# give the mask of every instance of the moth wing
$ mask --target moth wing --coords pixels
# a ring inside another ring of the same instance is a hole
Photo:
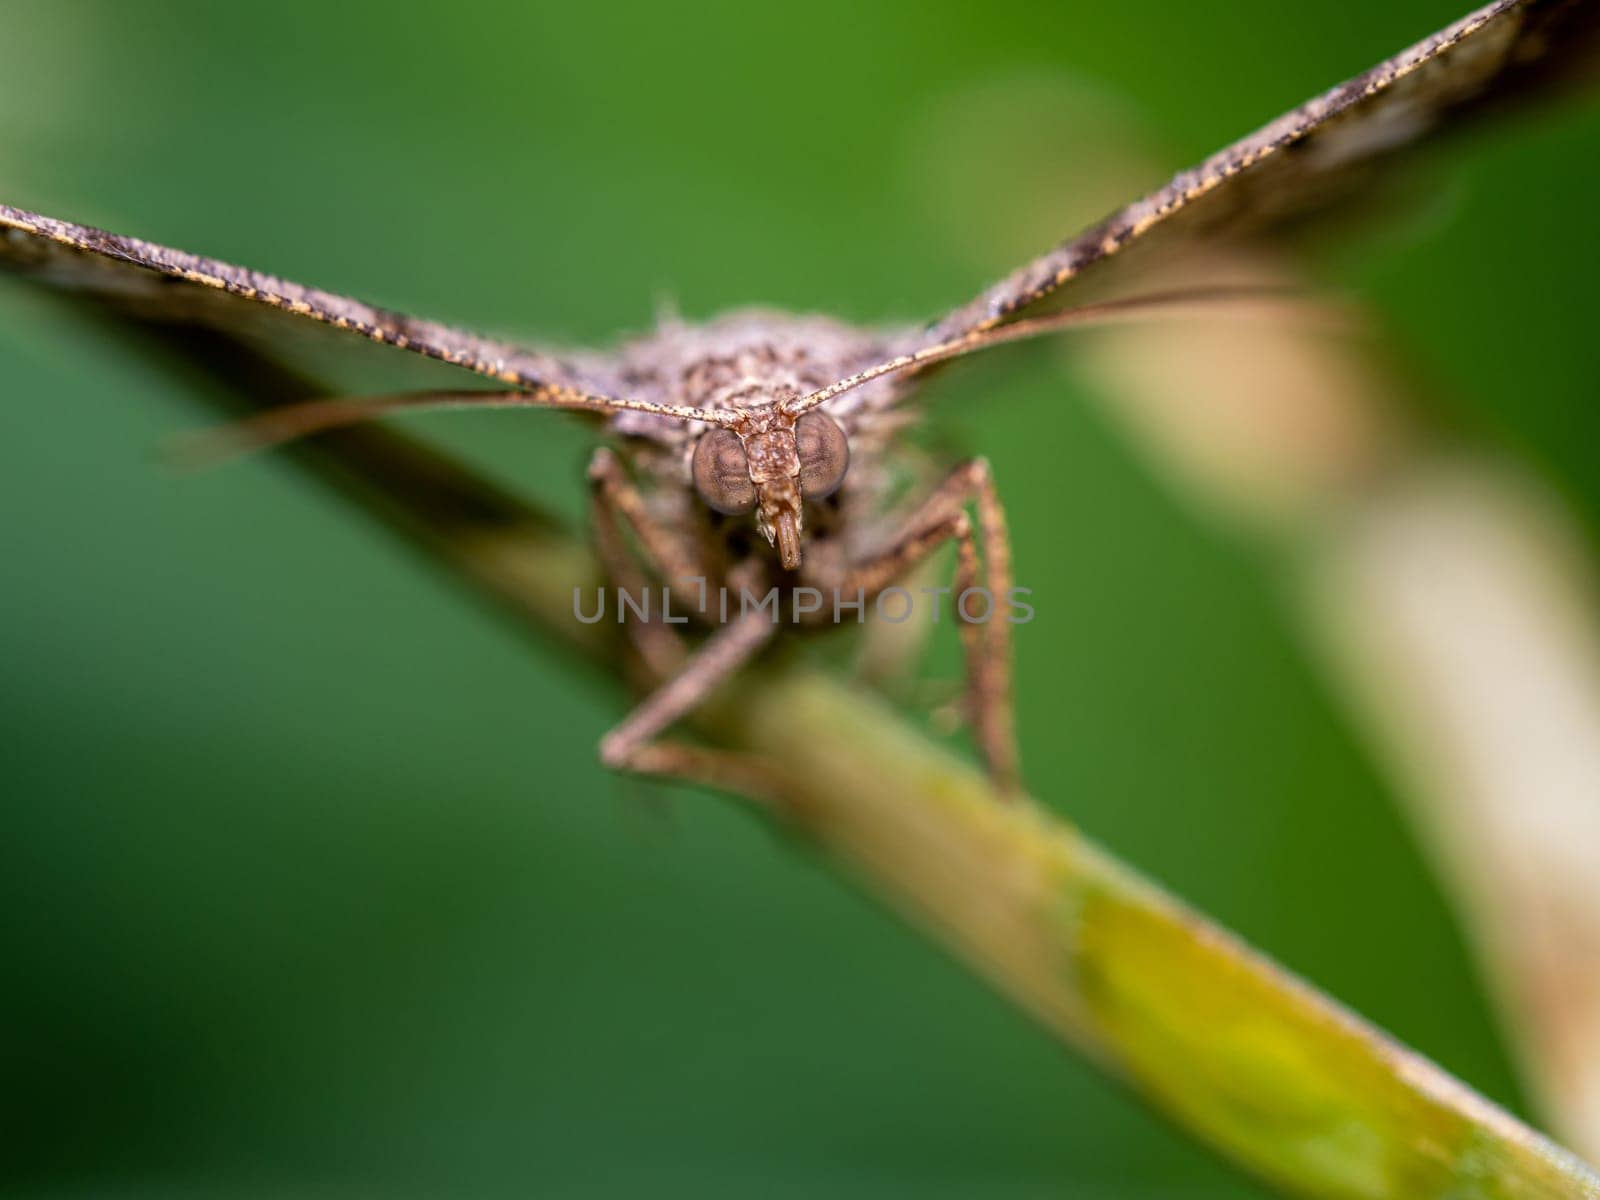
[[[1093,280],[1096,295],[1139,273],[1140,264],[1169,254],[1186,242],[1266,233],[1332,209],[1357,192],[1412,143],[1593,72],[1600,58],[1600,4],[1593,0],[1496,0],[1372,69],[1328,91],[1213,156],[1025,266],[934,324],[925,335],[929,343],[1056,309],[1082,298],[1079,282]]]
[[[595,392],[597,363],[522,348],[213,259],[0,204],[0,268],[100,301],[140,319],[202,324],[247,337],[271,336],[287,327],[310,328],[320,325],[371,342],[400,348],[521,389],[550,385]]]

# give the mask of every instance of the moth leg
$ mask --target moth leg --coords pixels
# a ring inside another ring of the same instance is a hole
[[[606,575],[621,592],[627,592],[646,611],[648,580],[622,535],[618,517],[629,522],[639,535],[640,544],[649,554],[652,540],[640,533],[634,515],[654,526],[645,513],[641,499],[610,451],[597,450],[589,466],[591,519],[596,551]],[[623,621],[634,649],[652,680],[662,679],[677,671],[688,654],[683,641],[671,627],[654,620]]]
[[[842,591],[876,597],[948,541],[957,541],[957,562],[952,592],[966,664],[966,713],[996,789],[1008,794],[1020,791],[1019,755],[1016,748],[1012,702],[1012,659],[1010,621],[999,611],[1011,590],[1011,551],[1004,513],[986,461],[978,457],[958,465],[909,516],[886,549],[852,566],[839,582]],[[981,587],[988,592],[988,612],[966,605],[976,620],[967,620],[962,598],[969,590]],[[979,539],[964,508],[973,503],[983,550],[980,563]]]
[[[886,621],[875,611],[867,612],[853,668],[858,679],[896,701],[922,710],[954,704],[961,688],[957,680],[925,681],[916,679],[917,665],[922,661],[932,629],[931,623],[916,620]],[[908,446],[902,456],[912,484],[907,495],[886,512],[865,503],[844,501],[846,522],[857,528],[900,529],[949,469],[938,465],[920,448]],[[929,559],[911,570],[896,582],[916,595],[921,588],[931,588],[939,582],[937,564]]]
[[[674,591],[694,580],[704,578],[704,570],[695,552],[673,531],[659,522],[649,511],[641,494],[614,453],[600,447],[589,460],[588,475],[592,487],[626,520],[658,574]]]
[[[753,611],[718,629],[663,683],[600,741],[600,761],[610,769],[700,784],[739,793],[781,808],[785,803],[785,791],[775,769],[755,757],[656,738],[662,731],[702,703],[712,692],[752,658],[772,638],[776,627],[768,614]]]

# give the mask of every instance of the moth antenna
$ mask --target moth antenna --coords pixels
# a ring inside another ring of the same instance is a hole
[[[1018,320],[1008,325],[974,330],[890,359],[806,395],[785,402],[782,406],[790,415],[799,415],[870,381],[902,371],[918,369],[992,347],[1055,333],[1072,328],[1099,327],[1170,313],[1197,306],[1205,313],[1217,304],[1291,298],[1305,293],[1305,289],[1283,286],[1248,284],[1173,289],[1083,305],[1051,314]]]
[[[516,391],[427,391],[360,397],[337,397],[297,403],[251,415],[229,425],[179,436],[171,454],[177,465],[190,469],[214,465],[242,455],[267,450],[315,434],[402,412],[503,408],[551,408],[609,413],[626,411],[646,413],[681,420],[728,425],[734,414],[721,411],[586,394],[570,389],[555,386]]]

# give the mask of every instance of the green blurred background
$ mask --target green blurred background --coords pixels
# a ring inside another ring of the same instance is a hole
[[[1031,1196],[1254,1193],[871,903],[727,805],[684,790],[639,793],[602,775],[592,750],[625,698],[521,640],[280,461],[179,479],[153,464],[151,447],[205,415],[149,363],[0,280],[3,733],[4,1187],[40,1195]],[[287,4],[0,0],[0,197],[478,328],[583,344],[646,326],[664,296],[693,317],[756,301],[871,320],[932,315],[1011,267],[1052,202],[1070,226],[1107,186],[1075,163],[1070,135],[1058,161],[1018,171],[1006,138],[1083,100],[1146,132],[1152,162],[1175,169],[1460,14],[1455,0],[971,5],[812,2],[803,6]],[[1383,783],[1297,644],[1269,557],[1196,521],[1058,371],[1024,354],[942,384],[933,416],[941,438],[991,457],[1013,518],[1018,568],[1040,615],[1020,636],[1019,729],[1033,790],[1100,840],[1500,1102],[1523,1105],[1455,925]],[[1593,521],[1600,508],[1599,342],[1591,329],[1600,112],[1571,109],[1455,153],[1423,218],[1347,247],[1332,269],[1373,303],[1400,355],[1452,419],[1536,466]],[[559,416],[485,414],[413,422],[556,510],[578,514],[587,433]],[[929,674],[954,671],[954,647],[938,645]]]

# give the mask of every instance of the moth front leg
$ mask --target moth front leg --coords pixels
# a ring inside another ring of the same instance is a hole
[[[632,528],[648,562],[655,566],[655,549],[672,544],[666,531],[659,528],[648,515],[641,497],[612,452],[602,448],[593,453],[588,470],[591,492],[591,521],[596,552],[605,574],[620,593],[628,593],[643,612],[648,612],[648,577],[623,537],[622,522]],[[648,674],[655,679],[667,677],[679,668],[687,654],[684,642],[670,626],[653,620],[641,619],[625,623],[629,639]]]
[[[602,739],[599,750],[602,763],[609,768],[649,776],[686,781],[734,792],[780,807],[786,802],[786,792],[775,770],[755,757],[672,741],[657,740],[659,734],[705,701],[718,687],[740,669],[772,638],[776,626],[768,613],[754,610],[719,628],[675,672]]]
[[[773,622],[758,612],[720,629],[691,655],[683,638],[669,626],[648,618],[626,621],[629,637],[647,672],[661,682],[626,719],[603,738],[598,751],[605,767],[647,776],[697,783],[778,805],[784,797],[772,770],[751,757],[675,742],[654,740],[664,729],[691,711],[772,638]],[[602,447],[590,461],[591,511],[597,554],[614,585],[638,598],[645,612],[646,567],[660,577],[681,582],[706,575],[696,559],[672,531],[656,522],[616,456]],[[621,531],[625,523],[638,543],[643,565],[632,553]]]
[[[642,496],[615,453],[600,447],[590,458],[588,476],[592,487],[632,528],[646,555],[666,583],[679,588],[689,580],[704,574],[698,553],[673,529],[652,516]]]
[[[846,568],[836,582],[842,593],[875,598],[952,539],[958,544],[953,594],[966,665],[966,712],[995,788],[1008,795],[1021,789],[1011,696],[1012,676],[1010,623],[1000,610],[1011,592],[1011,553],[1004,512],[985,459],[978,458],[959,464],[910,514],[885,549]],[[989,595],[987,613],[963,602],[968,592],[981,587]],[[977,536],[965,508],[973,503],[977,517]]]

